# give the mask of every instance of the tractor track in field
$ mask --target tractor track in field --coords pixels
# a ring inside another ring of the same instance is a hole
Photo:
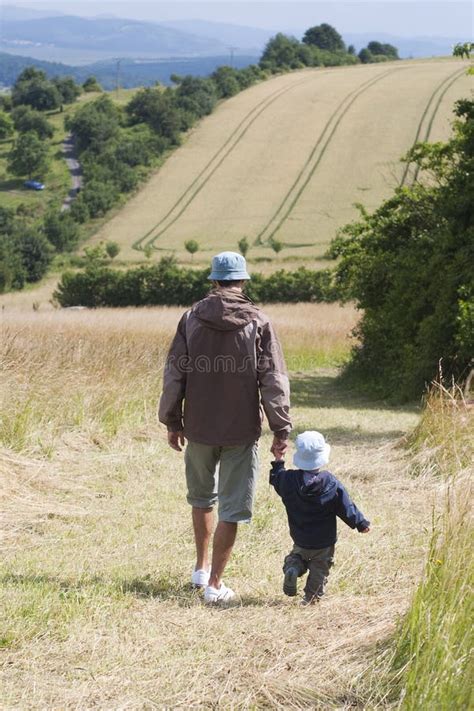
[[[356,100],[376,83],[397,71],[404,69],[404,67],[397,67],[368,80],[344,97],[328,120],[302,168],[274,214],[256,237],[255,244],[262,244],[264,236],[267,242],[272,239],[290,215],[314,174],[334,136],[340,123]],[[277,220],[288,204],[290,200],[289,205],[281,218]],[[278,221],[275,227],[267,234],[276,220]],[[318,148],[325,139],[325,142],[318,154]]]
[[[137,250],[143,250],[145,246],[150,246],[175,223],[206,184],[227,157],[234,149],[260,115],[278,99],[289,91],[309,81],[313,80],[314,76],[305,77],[300,81],[278,89],[267,97],[256,104],[244,117],[222,145],[164,216],[144,235],[133,244],[133,248]],[[149,237],[170,217],[178,207],[179,211],[167,225],[144,244]],[[325,71],[317,73],[318,77],[329,72]],[[205,176],[201,184],[196,184]],[[212,166],[217,159],[217,164]],[[210,173],[206,174],[211,167]]]
[[[428,141],[432,129],[433,123],[445,95],[451,86],[465,73],[464,69],[455,72],[447,77],[441,82],[436,87],[431,94],[419,121],[414,141],[412,147],[419,142],[424,142]],[[416,166],[411,181],[409,178],[411,163],[406,163],[400,184],[400,188],[408,184],[412,185],[416,182],[419,172],[419,166]],[[433,104],[436,100],[435,104],[423,136],[422,135],[425,121]],[[437,98],[438,91],[440,92]]]

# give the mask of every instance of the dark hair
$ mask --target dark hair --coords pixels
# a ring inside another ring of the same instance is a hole
[[[245,280],[217,280],[217,283],[222,287],[229,287],[237,285],[241,285]]]

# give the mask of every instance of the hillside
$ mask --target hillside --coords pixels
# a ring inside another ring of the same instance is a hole
[[[469,92],[469,78],[465,76],[465,64],[455,60],[431,60],[300,71],[274,78],[249,89],[222,104],[211,116],[207,117],[142,190],[96,234],[94,241],[111,238],[121,244],[123,258],[142,259],[141,250],[149,244],[159,250],[184,256],[183,241],[193,238],[201,244],[199,259],[206,262],[216,249],[235,248],[239,239],[245,235],[253,245],[249,257],[269,257],[273,255],[268,240],[277,237],[286,247],[280,258],[320,261],[335,231],[358,214],[354,202],[373,210],[401,182],[411,180],[399,158],[416,140],[442,140],[449,135],[453,101]]]

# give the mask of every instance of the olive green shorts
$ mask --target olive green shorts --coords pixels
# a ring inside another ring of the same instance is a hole
[[[188,441],[185,453],[185,467],[187,486],[187,500],[190,505],[199,508],[209,508],[218,504],[218,516],[220,521],[231,522],[249,522],[251,518],[258,471],[258,442],[235,446],[212,446]]]

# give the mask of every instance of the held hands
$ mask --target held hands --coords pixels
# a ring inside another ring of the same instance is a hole
[[[183,430],[179,431],[168,431],[168,443],[170,447],[176,451],[181,452],[185,444],[185,440]]]
[[[288,448],[288,441],[277,438],[279,437],[274,436],[273,442],[270,451],[275,456],[275,461],[280,461],[284,458],[284,454],[285,454]]]

